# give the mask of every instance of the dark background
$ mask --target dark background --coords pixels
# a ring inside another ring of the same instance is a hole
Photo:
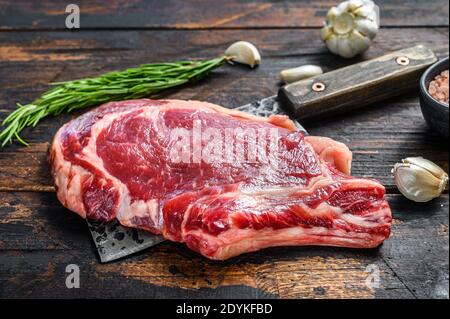
[[[310,133],[334,138],[347,144],[354,153],[353,175],[377,178],[386,185],[394,216],[393,235],[380,249],[360,250],[309,247],[275,248],[241,256],[225,262],[209,261],[179,244],[165,243],[125,260],[103,265],[99,263],[85,222],[62,207],[56,198],[46,163],[46,152],[52,136],[60,126],[75,115],[67,115],[43,121],[38,127],[23,133],[32,146],[25,148],[15,145],[0,150],[0,298],[68,297],[229,298],[448,298],[448,212],[448,194],[427,204],[412,203],[398,194],[390,173],[394,163],[407,156],[423,156],[441,165],[448,171],[448,142],[427,128],[419,109],[417,88],[409,94],[373,105],[345,115],[305,125]],[[166,93],[166,97],[203,100],[226,106],[237,106],[275,93],[279,87],[278,74],[281,69],[310,63],[319,65],[328,71],[388,52],[421,43],[433,49],[439,57],[447,56],[449,48],[449,3],[445,1],[376,1],[381,10],[382,28],[370,49],[363,57],[345,60],[330,54],[320,39],[319,30],[327,10],[338,1],[213,1],[209,0],[129,1],[75,1],[81,8],[81,30],[66,31],[64,11],[67,1],[34,1],[0,0],[0,119],[4,118],[15,106],[15,102],[29,103],[47,88],[46,83],[84,77],[150,62],[197,58],[211,58],[221,54],[228,45],[237,40],[247,40],[257,45],[263,57],[262,65],[255,70],[239,67],[224,66],[201,83]],[[81,269],[81,289],[67,289],[65,285],[65,266],[76,263]],[[372,290],[365,285],[366,267],[373,263],[380,268],[381,288]]]

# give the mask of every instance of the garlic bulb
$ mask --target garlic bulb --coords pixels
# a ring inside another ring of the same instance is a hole
[[[257,48],[252,44],[248,42],[244,41],[239,41],[228,47],[229,48],[225,51],[225,55],[229,57],[231,61],[240,63],[248,65],[252,68],[261,63],[261,57]]]
[[[280,72],[280,76],[284,83],[290,83],[315,76],[323,73],[322,69],[318,66],[312,65],[304,65],[299,67],[283,70]]]
[[[321,30],[321,37],[331,52],[346,58],[350,58],[367,50],[375,37],[380,27],[379,16],[379,8],[372,0],[349,0],[341,3],[336,7],[332,7],[328,12],[324,26]]]
[[[449,180],[448,174],[444,172],[441,168],[432,162],[421,157],[410,157],[402,160],[402,163],[395,164],[393,171],[395,179],[395,182],[400,192],[407,198],[416,202],[426,202],[431,200],[440,196],[446,187]]]

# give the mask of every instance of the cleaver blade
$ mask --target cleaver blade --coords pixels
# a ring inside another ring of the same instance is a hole
[[[87,220],[88,227],[90,231],[98,253],[101,263],[106,263],[135,253],[156,245],[165,240],[162,236],[153,234],[149,232],[133,228],[124,227],[116,220],[109,223],[104,223],[96,221]]]
[[[109,223],[103,223],[87,219],[87,223],[97,250],[101,263],[107,263],[125,257],[161,243],[165,240],[162,236],[153,234],[149,232],[122,226],[117,220]],[[286,115],[279,103],[277,95],[260,100],[235,108],[237,110],[264,117],[276,114],[282,115]],[[306,130],[295,120],[293,120],[298,129],[306,134]]]

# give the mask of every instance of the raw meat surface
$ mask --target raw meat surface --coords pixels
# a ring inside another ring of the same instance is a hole
[[[274,246],[317,245],[363,248],[376,247],[390,236],[391,212],[385,197],[385,188],[375,180],[349,177],[352,154],[345,145],[324,137],[303,136],[286,116],[275,115],[264,118],[198,101],[160,100],[142,99],[105,104],[64,125],[54,137],[49,157],[58,197],[64,206],[85,218],[107,222],[116,218],[125,226],[138,228],[162,235],[169,240],[187,243],[188,247],[211,259],[223,260],[240,254]],[[173,138],[173,133],[181,129],[192,134],[184,143],[189,153],[172,153],[180,141]],[[204,132],[210,129],[217,134],[213,144],[203,136],[196,138],[194,133],[199,124]],[[257,136],[257,143],[249,143],[249,135],[239,135],[240,129],[265,133]],[[231,155],[236,156],[240,149],[245,155],[237,160],[220,159],[230,144]],[[216,157],[202,157],[202,151],[215,148]],[[183,160],[172,154],[184,154]],[[257,154],[257,159],[251,158],[249,154]]]

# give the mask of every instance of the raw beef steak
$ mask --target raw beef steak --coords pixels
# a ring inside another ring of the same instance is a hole
[[[285,116],[276,115],[264,118],[198,101],[161,100],[140,99],[105,104],[64,125],[54,137],[49,157],[58,197],[63,205],[83,217],[106,222],[116,218],[125,226],[138,228],[162,235],[169,240],[186,243],[188,247],[209,258],[221,260],[267,247],[290,245],[319,245],[364,248],[376,247],[390,236],[391,212],[385,197],[385,188],[375,180],[349,177],[352,154],[345,145],[327,138],[306,136],[296,130],[292,121]]]

